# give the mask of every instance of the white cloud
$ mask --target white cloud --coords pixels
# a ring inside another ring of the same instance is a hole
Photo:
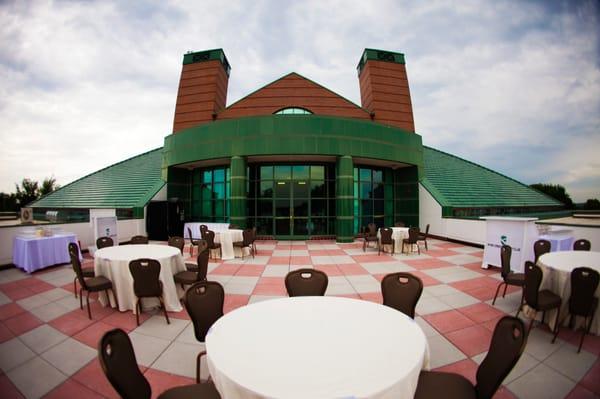
[[[488,166],[527,183],[542,181],[564,184],[576,200],[600,196],[600,179],[595,155],[600,145],[600,82],[598,24],[598,6],[596,1],[554,4],[517,1],[436,1],[405,3],[390,1],[365,2],[329,1],[185,2],[17,2],[0,4],[0,191],[13,191],[13,184],[25,176],[40,180],[53,174],[62,185],[100,168],[161,145],[171,126],[182,57],[186,51],[222,47],[232,66],[228,97],[228,104],[293,70],[360,104],[356,64],[365,46],[405,52],[417,129],[426,144]]]

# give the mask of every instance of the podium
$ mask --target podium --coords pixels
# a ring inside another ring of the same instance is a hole
[[[523,272],[524,268],[524,262],[528,260],[534,261],[533,242],[538,238],[538,231],[535,222],[539,218],[515,217],[485,216],[480,218],[486,221],[486,239],[482,267],[487,269],[489,265],[501,267],[500,248],[504,245],[508,245],[512,247],[511,263],[511,270],[518,272]]]

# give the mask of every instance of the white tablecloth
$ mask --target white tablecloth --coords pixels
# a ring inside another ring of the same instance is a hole
[[[568,303],[571,292],[571,284],[570,275],[573,269],[585,266],[600,272],[600,252],[582,251],[563,251],[559,252],[552,252],[542,255],[538,260],[538,264],[543,270],[543,277],[540,289],[548,289],[557,294],[562,298],[562,304],[560,312],[561,319],[564,320],[565,325],[568,321]],[[600,307],[598,307],[595,312],[590,332],[596,335],[600,335]],[[549,326],[553,329],[555,325],[556,310],[548,312],[546,319],[549,323]],[[600,285],[595,294],[596,297],[600,297]],[[583,318],[578,318],[578,323],[582,322]]]
[[[163,299],[167,310],[177,312],[182,311],[177,288],[174,282],[173,275],[186,269],[182,256],[178,248],[162,245],[123,245],[103,248],[95,252],[95,275],[104,276],[111,280],[118,297],[120,311],[131,310],[135,312],[136,297],[133,288],[133,278],[129,269],[129,261],[140,258],[149,258],[159,260],[161,267],[159,279],[163,284]],[[158,306],[158,299],[146,298],[141,301],[146,308],[152,302]],[[100,299],[102,304],[106,305],[105,294],[101,294]],[[111,306],[115,306],[113,297],[111,299]]]
[[[429,367],[428,347],[424,333],[414,321],[399,311],[373,302],[339,297],[295,297],[269,300],[241,307],[225,315],[213,325],[206,337],[207,360],[211,376],[223,399],[244,398],[413,398],[421,369]]]
[[[77,243],[77,238],[75,234],[71,233],[66,233],[57,235],[46,237],[15,236],[13,243],[12,260],[15,265],[28,273],[50,266],[70,262],[70,256],[68,250],[68,243]]]
[[[408,232],[409,228],[407,227],[391,227],[393,231],[392,235],[392,239],[396,240],[395,241],[395,244],[394,253],[400,253],[402,248],[402,240],[406,238],[408,238]],[[377,235],[378,238],[380,238],[380,230],[378,230]]]
[[[243,237],[242,230],[238,229],[229,229],[229,224],[225,223],[208,223],[195,222],[191,223],[185,223],[184,228],[184,237],[189,239],[188,228],[190,228],[194,239],[200,239],[200,225],[205,224],[208,228],[210,230],[215,232],[215,243],[221,243],[222,259],[227,260],[233,259],[237,256],[241,258],[242,254],[238,251],[234,251],[233,242],[243,241]]]

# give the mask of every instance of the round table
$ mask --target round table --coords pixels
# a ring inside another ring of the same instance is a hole
[[[398,253],[401,252],[402,244],[403,239],[410,237],[408,233],[409,229],[408,227],[391,227],[392,231],[392,239],[394,239],[395,243],[394,249],[394,253]],[[380,229],[378,229],[377,236],[379,239],[380,237]]]
[[[562,300],[560,315],[562,320],[568,321],[568,303],[571,292],[571,286],[570,275],[573,269],[580,267],[588,267],[600,272],[600,252],[584,251],[560,251],[547,253],[541,256],[538,260],[538,264],[542,269],[544,273],[540,289],[549,289],[560,296]],[[596,335],[600,335],[600,307],[598,307],[594,316],[590,332]],[[555,311],[549,311],[548,318],[550,327],[554,329]],[[600,297],[600,285],[596,291],[595,296]],[[576,322],[581,323],[581,319]]]
[[[129,261],[140,258],[149,258],[158,260],[161,265],[159,279],[163,284],[163,299],[167,310],[177,312],[182,310],[177,287],[174,282],[173,275],[178,272],[186,270],[185,264],[178,248],[164,245],[149,245],[128,245],[107,247],[96,251],[94,255],[95,263],[94,267],[96,276],[104,276],[111,280],[118,298],[120,311],[132,310],[135,314],[135,306],[137,299],[133,290],[133,278],[129,269]],[[143,298],[144,306],[149,306],[153,298]],[[105,296],[101,293],[100,300],[104,306],[107,302]],[[113,297],[111,299],[111,306],[115,306]],[[154,304],[158,306],[158,300],[156,299]]]
[[[411,319],[395,309],[368,301],[339,297],[294,297],[269,300],[241,307],[220,318],[211,328],[206,338],[207,359],[211,376],[222,397],[226,399],[243,398],[413,398],[420,370],[429,366],[429,353],[426,338],[420,327]]]

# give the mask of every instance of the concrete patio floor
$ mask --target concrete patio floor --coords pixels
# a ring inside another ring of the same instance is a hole
[[[380,280],[386,273],[408,271],[420,277],[426,287],[417,307],[417,321],[429,340],[432,368],[459,373],[474,381],[477,367],[487,351],[493,329],[498,319],[506,314],[515,314],[521,292],[511,286],[505,298],[499,298],[493,307],[491,301],[500,278],[498,269],[485,270],[480,268],[483,253],[481,249],[443,241],[429,240],[429,250],[417,255],[377,255],[376,249],[362,250],[362,243],[338,244],[332,241],[263,241],[258,243],[258,256],[222,262],[210,261],[208,279],[218,281],[226,288],[225,312],[250,303],[286,295],[284,277],[290,269],[313,266],[329,275],[328,294],[381,302]],[[129,332],[136,352],[138,362],[152,386],[154,397],[167,388],[194,382],[196,353],[204,347],[195,340],[191,323],[185,311],[170,314],[171,324],[167,325],[161,313],[143,313],[141,326],[136,327],[135,316],[130,312],[123,313],[101,306],[96,300],[92,304],[92,321],[81,309],[72,292],[73,272],[69,264],[28,275],[18,269],[0,270],[0,398],[112,398],[118,396],[106,379],[97,360],[97,342],[105,331],[119,327]],[[522,357],[494,398],[600,398],[600,337],[587,335],[581,353],[576,353],[579,334],[563,327],[556,343],[552,345],[547,327],[535,324]],[[84,267],[94,261],[86,257]]]

